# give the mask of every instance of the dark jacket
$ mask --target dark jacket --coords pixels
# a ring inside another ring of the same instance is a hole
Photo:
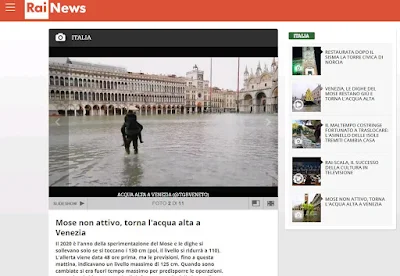
[[[121,133],[124,135],[136,135],[140,133],[143,129],[143,127],[138,121],[137,123],[137,118],[135,114],[127,114],[124,119],[124,123],[121,128]]]

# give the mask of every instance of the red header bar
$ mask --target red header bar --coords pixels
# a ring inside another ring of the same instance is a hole
[[[0,0],[2,4],[0,8],[0,21],[400,21],[399,3],[392,0],[383,0],[373,5],[361,0],[339,0],[327,2],[314,0],[301,2],[292,0],[278,1],[253,0],[249,2],[236,2],[225,0],[202,0],[198,2],[182,0],[138,0],[121,0],[117,1],[97,0],[21,0]]]

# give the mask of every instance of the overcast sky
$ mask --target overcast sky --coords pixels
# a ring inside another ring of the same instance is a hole
[[[71,60],[81,61],[99,64],[118,66],[123,67],[132,72],[139,72],[151,74],[162,74],[167,75],[174,74],[178,76],[186,76],[186,72],[192,70],[195,63],[204,73],[204,80],[210,80],[210,69],[211,65],[210,58],[71,58]],[[213,72],[212,85],[219,88],[235,90],[237,89],[237,70],[238,58],[213,58]],[[240,58],[240,76],[239,81],[240,85],[240,89],[243,88],[243,74],[247,64],[250,73],[252,68],[254,73],[255,73],[259,61],[263,71],[266,63],[268,70],[270,70],[272,58]],[[52,58],[50,60],[65,61],[65,58]]]
[[[292,96],[299,98],[309,89],[312,91],[319,85],[316,83],[311,83],[297,82],[292,84]]]
[[[305,195],[304,193],[297,193],[292,195],[292,207],[293,207],[300,204],[304,203]],[[317,194],[315,193],[308,193],[308,202],[311,203],[314,198]]]

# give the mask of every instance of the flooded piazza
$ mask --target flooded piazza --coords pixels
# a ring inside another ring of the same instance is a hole
[[[271,114],[224,114],[167,115],[138,116],[138,121],[144,126],[143,135],[144,144],[139,144],[139,154],[126,155],[120,131],[124,116],[99,116],[53,117],[49,118],[50,134],[50,186],[272,186],[277,185],[278,157],[278,116]]]

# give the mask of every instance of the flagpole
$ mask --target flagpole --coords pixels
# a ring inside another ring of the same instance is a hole
[[[210,110],[211,114],[213,109],[212,108],[212,67],[213,63],[212,62],[212,57],[210,60]]]
[[[237,78],[237,113],[239,113],[239,85],[240,69],[240,57],[238,57],[238,63]]]

